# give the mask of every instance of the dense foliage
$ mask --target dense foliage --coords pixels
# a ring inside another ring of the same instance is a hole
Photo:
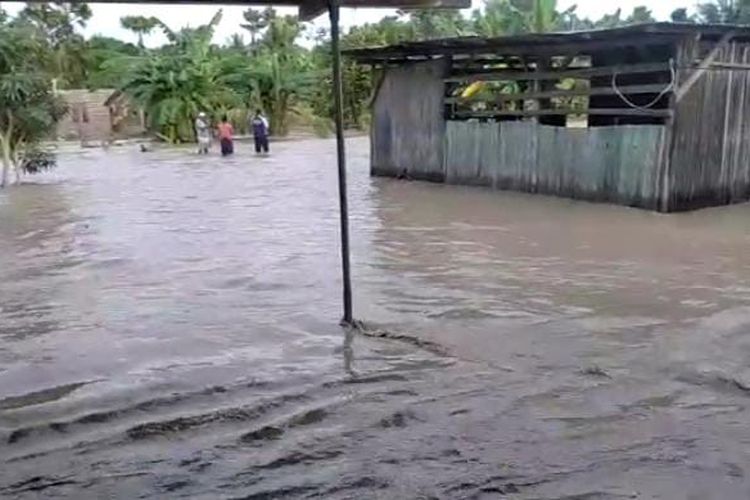
[[[312,125],[318,132],[330,129],[332,113],[329,37],[325,29],[314,33],[292,16],[278,16],[273,9],[244,11],[241,30],[223,44],[214,43],[214,31],[221,18],[221,11],[201,26],[172,31],[160,18],[133,16],[121,18],[122,26],[138,35],[137,45],[98,35],[86,40],[80,33],[93,14],[85,3],[55,1],[28,4],[13,17],[0,10],[0,122],[0,147],[7,165],[22,165],[17,171],[50,164],[39,155],[38,143],[50,134],[63,111],[52,90],[70,88],[122,88],[144,110],[151,132],[172,143],[194,140],[193,121],[199,111],[206,111],[215,119],[226,113],[240,131],[245,131],[247,116],[260,107],[269,117],[273,134],[285,134],[296,124]],[[607,28],[655,20],[645,5],[625,14],[619,9],[597,20],[579,17],[576,7],[560,10],[557,0],[485,0],[482,8],[469,13],[450,11],[408,11],[376,22],[353,27],[341,38],[346,49],[436,38],[473,35],[488,37],[522,33]],[[369,102],[374,88],[372,72],[351,62],[344,62],[345,120],[349,127],[362,127],[367,124]],[[670,16],[673,22],[750,23],[750,0],[714,0],[699,2],[695,9],[678,9]],[[168,42],[159,48],[147,48],[148,37],[159,30],[165,34]]]
[[[0,25],[0,188],[8,184],[11,171],[15,171],[15,181],[19,180],[23,171],[34,172],[52,165],[51,159],[39,149],[39,143],[49,135],[65,111],[64,107],[52,92],[50,85],[50,73],[45,72],[38,62],[55,49],[47,44],[44,39],[30,36],[28,31],[16,26]]]

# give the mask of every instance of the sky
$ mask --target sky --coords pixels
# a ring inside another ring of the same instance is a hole
[[[98,34],[115,37],[126,41],[137,42],[137,37],[120,26],[120,17],[130,15],[157,16],[173,29],[188,25],[196,26],[208,22],[218,7],[201,5],[177,6],[118,4],[92,4],[93,16],[84,32],[88,36]],[[574,4],[578,6],[578,14],[582,17],[598,18],[619,8],[628,14],[636,5],[649,5],[657,19],[666,20],[674,9],[685,6],[690,6],[696,0],[559,0],[560,8],[564,9]],[[244,7],[224,7],[222,22],[216,32],[215,42],[223,42],[235,33],[241,33],[242,12]],[[342,25],[346,27],[367,22],[375,22],[384,16],[393,13],[393,11],[377,9],[343,9],[342,14]],[[24,5],[19,2],[0,2],[0,6],[12,13],[20,9]],[[158,46],[166,41],[160,33],[148,37],[146,44],[150,46]],[[312,33],[318,27],[328,26],[324,16],[315,21]],[[473,0],[474,6],[479,8],[482,0]],[[281,12],[295,12],[288,9],[277,9]]]

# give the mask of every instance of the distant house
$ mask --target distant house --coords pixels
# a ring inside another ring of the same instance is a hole
[[[68,107],[68,112],[58,125],[57,138],[64,140],[78,140],[84,145],[96,145],[113,140],[140,136],[145,131],[140,111],[131,105],[128,97],[119,90],[109,89],[89,90],[85,89],[59,90],[59,95],[66,103]]]

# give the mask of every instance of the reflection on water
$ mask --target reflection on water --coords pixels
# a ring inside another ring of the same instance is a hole
[[[202,158],[177,149],[144,154],[130,150],[64,155],[59,170],[0,195],[0,495],[10,497],[149,498],[692,498],[750,498],[748,417],[750,336],[750,206],[741,206],[670,216],[620,208],[476,189],[368,178],[366,140],[349,142],[356,313],[376,331],[368,336],[341,331],[336,191],[333,142],[280,143],[271,158],[257,159],[242,151],[232,159]]]

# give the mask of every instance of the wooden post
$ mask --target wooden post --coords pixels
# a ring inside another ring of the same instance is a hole
[[[352,325],[353,321],[351,280],[350,269],[349,230],[345,150],[343,112],[343,92],[341,62],[339,24],[340,0],[330,0],[328,5],[331,27],[332,57],[333,63],[333,91],[335,106],[335,115],[337,150],[340,217],[341,245],[343,292],[343,304],[344,314],[342,323],[346,325]]]

